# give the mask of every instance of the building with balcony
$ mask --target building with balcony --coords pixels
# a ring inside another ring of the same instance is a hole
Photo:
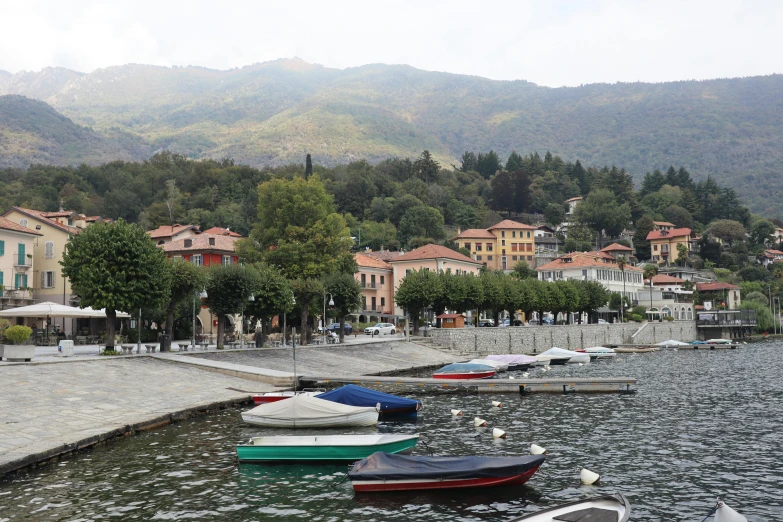
[[[655,230],[666,231],[672,230],[676,228],[677,228],[675,224],[669,222],[661,221],[654,221],[654,228]]]
[[[497,270],[511,271],[518,261],[526,261],[529,265],[533,266],[535,262],[536,227],[516,222],[512,220],[504,220],[487,229],[469,229],[452,238],[460,248],[464,248],[469,252],[472,259],[490,269]]]
[[[617,243],[613,243],[601,249],[600,252],[602,252],[611,255],[616,261],[620,256],[624,256],[627,262],[635,265],[637,260],[634,254],[633,248]]]
[[[362,289],[362,303],[355,316],[359,322],[394,322],[394,298],[393,269],[391,265],[385,261],[379,259],[368,253],[359,253],[354,255],[358,268],[355,276]]]
[[[28,305],[34,302],[32,288],[34,284],[34,252],[35,244],[43,234],[4,218],[0,217],[0,308],[4,309]]]
[[[624,270],[620,270],[615,259],[609,254],[602,252],[572,252],[536,268],[539,280],[543,281],[552,282],[559,280],[579,280],[596,281],[603,285],[608,291],[624,295],[633,301],[637,299],[636,295],[639,290],[643,289],[643,272],[640,268],[630,265],[626,265]]]
[[[676,263],[679,254],[678,249],[678,245],[684,245],[689,253],[693,250],[695,237],[691,229],[687,228],[676,228],[667,230],[653,230],[647,235],[646,240],[650,241],[651,249],[651,257],[653,262],[669,265],[671,263]]]
[[[783,251],[778,250],[774,249],[767,249],[759,256],[759,262],[765,267],[769,265],[774,263],[783,261]]]
[[[711,282],[709,283],[696,283],[695,287],[699,294],[706,310],[713,309],[717,309],[734,310],[738,309],[741,303],[740,287],[729,283],[721,282]]]

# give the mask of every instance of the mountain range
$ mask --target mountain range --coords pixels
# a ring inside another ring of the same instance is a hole
[[[143,159],[162,148],[194,157],[227,158],[255,166],[301,163],[308,152],[316,163],[331,165],[363,158],[373,162],[390,157],[417,157],[426,148],[444,165],[457,164],[464,151],[486,152],[493,148],[503,158],[513,150],[521,153],[549,151],[568,160],[579,160],[586,165],[614,165],[627,169],[638,182],[647,171],[684,166],[699,180],[709,175],[734,188],[753,211],[783,216],[783,75],[652,84],[648,83],[594,84],[568,88],[546,88],[524,81],[496,81],[477,77],[419,70],[405,65],[371,65],[341,70],[310,64],[298,59],[285,59],[223,71],[194,67],[164,67],[132,64],[99,69],[87,74],[60,68],[12,74],[0,70],[0,167],[22,167],[32,162],[69,163]]]

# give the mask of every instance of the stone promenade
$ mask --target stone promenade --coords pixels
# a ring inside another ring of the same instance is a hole
[[[98,360],[6,365],[0,366],[0,476],[7,472],[118,436],[169,422],[200,411],[219,408],[247,401],[250,393],[273,390],[271,385],[207,372],[191,366],[178,365],[145,357],[111,357]]]

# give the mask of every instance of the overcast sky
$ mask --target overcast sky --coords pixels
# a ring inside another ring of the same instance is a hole
[[[200,65],[221,70],[295,55],[309,62],[340,68],[373,63],[408,64],[421,69],[476,75],[501,80],[525,79],[541,85],[556,86],[601,82],[634,81],[652,82],[783,73],[783,0],[703,1],[672,0],[618,1],[589,0],[427,1],[347,1],[251,0],[209,1],[127,0],[120,2],[81,0],[0,0],[0,69],[14,72],[59,65],[84,72],[129,62],[162,65]]]

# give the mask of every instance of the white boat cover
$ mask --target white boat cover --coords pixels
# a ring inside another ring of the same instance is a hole
[[[520,354],[497,354],[493,355],[488,355],[485,360],[499,361],[505,363],[509,365],[530,364],[534,364],[539,360],[534,357],[526,355]]]
[[[690,344],[688,343],[679,341],[671,339],[669,340],[663,341],[659,343],[657,343],[657,346],[663,346],[661,347],[672,346],[685,346]]]
[[[538,357],[547,358],[545,357],[558,358],[569,357],[569,363],[590,363],[590,354],[571,351],[556,347],[554,347],[541,353]]]
[[[251,420],[257,420],[269,425],[292,426],[298,425],[311,427],[341,425],[372,425],[377,423],[378,411],[372,407],[354,407],[301,394],[288,399],[260,405],[242,414],[244,421],[255,423]],[[367,420],[373,417],[374,413],[374,422]],[[355,424],[358,420],[362,424]]]
[[[486,359],[474,359],[470,361],[469,360],[468,364],[478,364],[487,365],[491,366],[499,371],[507,371],[509,364],[501,361]]]
[[[615,353],[614,349],[601,346],[597,346],[595,347],[590,347],[585,349],[585,352],[594,354],[599,353]]]

